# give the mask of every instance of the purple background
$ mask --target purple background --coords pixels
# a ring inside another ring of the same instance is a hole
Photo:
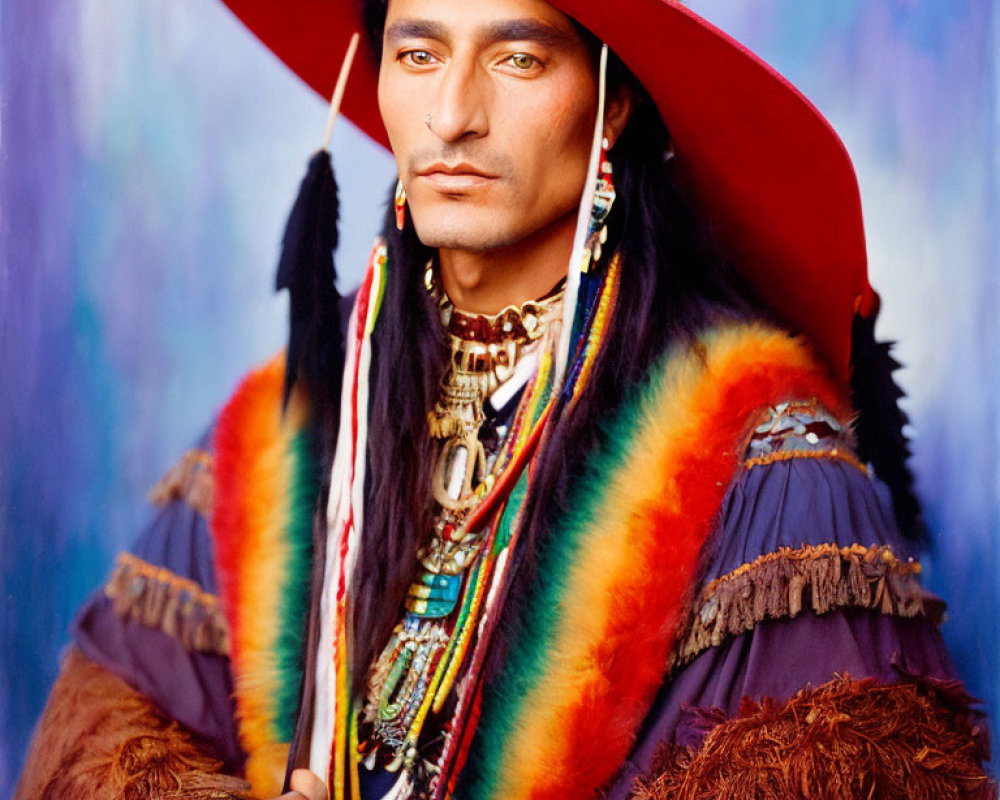
[[[0,796],[6,796],[19,769],[29,733],[56,672],[69,618],[83,597],[101,581],[115,552],[130,543],[146,517],[144,493],[201,430],[244,369],[282,345],[284,300],[269,291],[283,223],[309,155],[317,147],[325,124],[325,105],[256,43],[219,3],[202,0],[147,0],[143,3],[6,0],[0,6],[0,486]],[[840,131],[857,165],[865,207],[873,283],[884,297],[880,335],[898,340],[915,440],[913,461],[934,539],[925,563],[927,582],[951,602],[945,633],[960,670],[974,691],[997,710],[998,584],[1000,497],[998,397],[1000,341],[997,263],[998,3],[986,0],[833,0],[809,4],[796,0],[692,0],[691,5],[761,54],[804,90]],[[358,279],[394,170],[388,158],[342,121],[334,136],[334,159],[342,191],[343,246],[337,262],[346,286]]]

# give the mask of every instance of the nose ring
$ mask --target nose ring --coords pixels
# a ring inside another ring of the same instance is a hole
[[[425,115],[424,122],[426,126],[430,131],[431,129],[431,114],[429,113]]]

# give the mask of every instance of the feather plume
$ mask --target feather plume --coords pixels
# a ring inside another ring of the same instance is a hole
[[[344,347],[338,308],[339,294],[336,287],[336,272],[333,255],[338,243],[338,191],[329,152],[320,149],[311,159],[286,225],[276,279],[276,292],[286,288],[289,293],[289,332],[282,404],[287,407],[293,386],[301,384],[312,403],[312,413],[323,442],[327,442],[338,415],[339,395],[336,390],[343,367]]]

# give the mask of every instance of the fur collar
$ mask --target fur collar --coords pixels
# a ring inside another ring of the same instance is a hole
[[[283,414],[284,356],[280,356],[247,375],[219,417],[215,435],[215,497],[211,526],[220,593],[231,634],[231,656],[239,738],[247,757],[245,772],[256,796],[273,797],[280,794],[299,698],[303,670],[312,545],[312,513],[319,489],[308,436],[308,409],[295,392]]]
[[[514,634],[500,678],[483,692],[477,729],[454,796],[466,798],[593,798],[623,763],[662,680],[699,563],[699,555],[712,529],[724,494],[736,474],[750,430],[765,409],[789,398],[815,398],[845,420],[852,412],[802,341],[761,325],[730,325],[708,331],[693,345],[673,350],[634,393],[609,428],[606,446],[593,457],[576,490],[572,509],[549,536],[526,607],[524,628]],[[302,670],[311,542],[310,523],[316,489],[305,436],[308,418],[304,405],[294,401],[283,418],[280,411],[284,360],[277,359],[246,378],[219,419],[216,438],[216,503],[212,522],[222,599],[233,636],[232,658],[241,742],[248,755],[247,776],[259,796],[278,795],[294,719]]]
[[[604,449],[591,458],[587,474],[578,482],[570,512],[554,529],[539,556],[537,577],[499,679],[484,690],[477,730],[455,797],[547,800],[594,797],[621,766],[665,676],[671,648],[699,566],[699,555],[713,528],[725,492],[736,475],[749,434],[765,408],[790,398],[814,398],[845,419],[851,412],[804,343],[781,332],[755,325],[733,325],[710,330],[692,347],[675,349],[613,420]]]

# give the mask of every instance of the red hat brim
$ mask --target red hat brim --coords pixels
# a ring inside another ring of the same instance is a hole
[[[741,274],[784,323],[806,335],[845,386],[848,382],[852,320],[856,311],[866,317],[877,309],[877,297],[869,285],[859,190],[850,158],[835,131],[813,105],[780,74],[723,32],[674,0],[550,0],[552,4],[588,28],[620,56],[654,99],[672,135],[677,164]],[[354,0],[224,0],[229,7],[282,61],[323,97],[330,96],[350,35],[360,27]],[[374,140],[388,146],[376,102],[377,68],[364,35],[341,110]]]

